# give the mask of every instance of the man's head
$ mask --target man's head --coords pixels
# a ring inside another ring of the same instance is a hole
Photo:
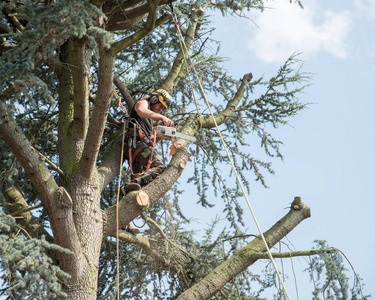
[[[151,107],[153,111],[159,112],[163,110],[163,109],[167,109],[170,105],[172,102],[169,93],[163,89],[159,89],[151,93],[149,102],[150,100]]]

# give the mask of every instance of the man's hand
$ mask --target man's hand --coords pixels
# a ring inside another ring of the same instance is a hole
[[[168,118],[164,116],[163,115],[162,121],[164,124],[165,125],[169,127],[174,125],[174,122]]]

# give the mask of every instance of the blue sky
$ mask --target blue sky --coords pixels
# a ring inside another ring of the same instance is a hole
[[[299,58],[304,61],[302,71],[315,73],[312,84],[300,98],[302,103],[313,103],[297,117],[290,120],[290,125],[279,129],[275,136],[284,142],[282,149],[284,162],[272,160],[276,175],[266,175],[266,180],[270,188],[265,189],[259,184],[253,184],[249,199],[264,232],[286,213],[285,207],[298,195],[312,209],[312,217],[299,225],[288,237],[297,250],[311,249],[314,239],[326,239],[330,246],[336,247],[344,252],[365,283],[364,292],[375,296],[375,258],[373,253],[375,246],[375,212],[374,195],[372,190],[375,162],[375,130],[372,116],[375,106],[373,87],[375,83],[375,0],[334,1],[312,0],[303,2],[303,10],[296,4],[290,4],[288,0],[266,2],[270,8],[263,12],[248,12],[247,19],[227,18],[224,23],[220,15],[217,19],[214,37],[222,42],[222,55],[231,59],[225,64],[230,73],[237,78],[250,71],[256,79],[264,74],[266,78],[273,76],[284,61],[293,53],[302,53]],[[257,232],[249,213],[248,218],[249,232]],[[288,289],[294,290],[293,280],[289,280]]]

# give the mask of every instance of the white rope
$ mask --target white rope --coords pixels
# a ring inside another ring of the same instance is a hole
[[[119,300],[120,300],[120,294],[119,281],[120,277],[119,270],[120,266],[119,261],[120,261],[119,246],[119,207],[118,207],[120,195],[122,170],[123,161],[124,145],[125,137],[126,121],[124,121],[122,137],[122,146],[120,162],[120,168],[119,172],[118,185],[116,203],[116,292],[115,297]],[[114,93],[119,106],[120,106],[125,114],[125,110],[121,102],[121,98],[119,102],[119,97],[116,92],[116,91],[113,86]]]

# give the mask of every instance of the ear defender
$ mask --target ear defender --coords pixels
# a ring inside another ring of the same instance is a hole
[[[152,104],[154,104],[158,102],[158,101],[163,104],[166,109],[168,108],[172,101],[171,100],[169,93],[163,89],[159,89],[151,93],[150,102]]]
[[[155,104],[158,100],[158,97],[155,95],[154,95],[150,97],[149,101],[151,104]]]

